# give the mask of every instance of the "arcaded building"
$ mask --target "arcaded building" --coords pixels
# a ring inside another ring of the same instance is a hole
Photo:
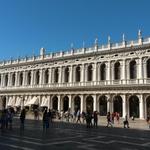
[[[39,56],[25,57],[14,60],[4,61],[0,62],[0,110],[9,107],[19,108],[28,107],[35,105],[38,107],[48,107],[48,108],[60,111],[66,111],[69,109],[72,113],[78,109],[82,111],[93,111],[97,110],[101,116],[105,116],[109,110],[109,112],[119,112],[123,118],[126,114],[130,117],[133,115],[138,118],[143,119],[150,115],[150,38],[143,38],[140,31],[138,33],[138,39],[134,41],[126,41],[124,37],[120,43],[111,43],[109,36],[107,45],[99,45],[97,38],[93,46],[89,48],[83,47],[79,49],[75,49],[71,48],[70,50],[47,54],[44,48],[41,48]]]

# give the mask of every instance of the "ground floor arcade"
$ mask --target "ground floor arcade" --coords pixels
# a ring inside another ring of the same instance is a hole
[[[107,112],[117,112],[121,114],[119,115],[123,117],[127,114],[130,117],[134,115],[136,117],[142,119],[147,118],[148,115],[150,115],[150,95],[138,94],[101,94],[54,94],[50,95],[46,94],[40,94],[32,95],[34,94],[25,95],[19,94],[21,95],[1,95],[0,98],[0,109],[6,108],[9,107],[18,107],[22,108],[25,107],[29,107],[32,105],[36,105],[39,107],[47,107],[47,108],[65,112],[69,110],[72,112],[77,111],[79,108],[81,112],[84,111],[86,112],[89,111],[91,112],[97,110],[101,116],[106,116]]]

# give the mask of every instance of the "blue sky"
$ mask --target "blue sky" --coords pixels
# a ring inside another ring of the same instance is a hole
[[[74,48],[78,48],[82,46],[83,41],[85,41],[85,46],[93,45],[95,39],[97,36],[99,40],[99,44],[107,43],[107,36],[110,35],[112,42],[116,42],[121,41],[123,32],[127,40],[136,39],[138,29],[141,29],[144,37],[150,36],[150,1],[148,0],[0,0],[0,60],[6,60],[11,58],[15,58],[25,56],[30,56],[34,54],[39,54],[39,50],[41,47],[45,47],[48,53],[52,51],[66,50],[70,49],[71,42],[74,44]]]

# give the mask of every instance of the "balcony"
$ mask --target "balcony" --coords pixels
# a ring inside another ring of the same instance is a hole
[[[115,86],[113,87],[118,86],[118,85],[124,87],[122,86],[132,85],[130,86],[135,85],[150,85],[150,79],[146,78],[148,79],[144,79],[138,80],[140,79],[124,80],[111,80],[95,81],[82,82],[62,83],[55,83],[45,84],[31,85],[15,86],[0,86],[0,91],[10,90],[25,89],[25,90],[28,89],[39,89],[48,88],[52,89],[54,88],[58,88],[63,89],[61,88],[66,88],[70,87],[71,88],[88,87],[103,87],[108,86],[106,87],[110,86],[112,86],[110,87]]]

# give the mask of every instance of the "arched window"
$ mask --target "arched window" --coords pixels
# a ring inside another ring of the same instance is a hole
[[[44,81],[46,81],[43,83],[48,84],[49,75],[48,70],[47,68],[45,71]]]
[[[93,75],[93,70],[92,65],[89,65],[87,69],[87,81],[92,81]]]
[[[137,70],[136,61],[134,60],[130,62],[130,79],[136,79],[137,77]]]
[[[69,69],[70,68],[66,67],[64,73],[64,78],[65,76],[64,80],[65,82],[69,82]]]
[[[76,82],[80,82],[80,77],[81,79],[80,74],[80,66],[77,66],[76,69],[76,75],[75,73],[76,78]]]
[[[23,85],[23,73],[21,71],[19,78],[19,84],[20,86]]]
[[[129,99],[129,114],[131,118],[133,116],[138,118],[139,116],[139,98],[136,96],[131,96]]]
[[[58,83],[59,74],[58,69],[57,67],[54,71],[54,83]]]
[[[15,77],[16,79],[15,74],[14,72],[12,75],[12,86],[16,85],[15,84]]]
[[[101,76],[100,80],[106,80],[106,65],[104,64],[103,63],[100,67],[100,78]]]
[[[5,86],[8,86],[8,74],[6,74],[5,77]]]
[[[120,78],[120,71],[121,67],[120,69],[120,63],[118,62],[117,61],[114,65],[114,78],[115,80],[119,80]]]
[[[39,84],[40,76],[39,69],[36,73],[35,82],[36,86],[37,85]]]
[[[27,85],[31,85],[31,72],[29,71],[27,75]]]
[[[150,59],[148,59],[146,64],[147,70],[147,78],[150,78]]]

